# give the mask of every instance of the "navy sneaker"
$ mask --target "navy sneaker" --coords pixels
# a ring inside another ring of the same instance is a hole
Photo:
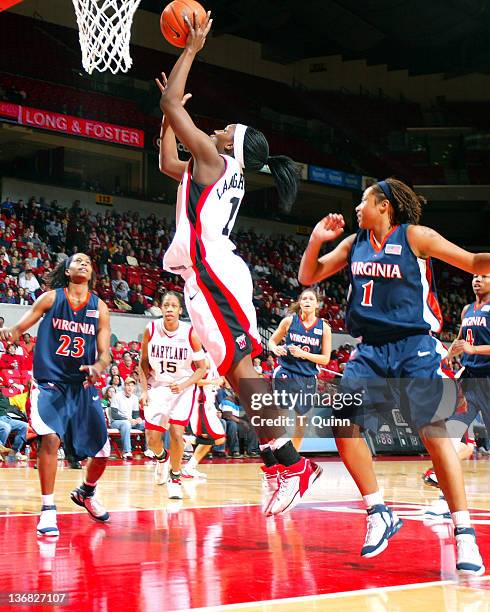
[[[397,533],[403,525],[403,521],[389,508],[383,504],[377,504],[367,510],[367,531],[365,541],[361,551],[361,556],[368,558],[376,556],[385,550],[388,545],[388,540]]]
[[[457,558],[456,569],[460,575],[480,576],[484,574],[485,570],[476,540],[475,530],[471,528],[456,527],[454,532],[456,540],[457,550]]]

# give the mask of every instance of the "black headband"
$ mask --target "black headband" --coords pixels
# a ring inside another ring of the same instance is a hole
[[[398,205],[393,195],[390,185],[384,180],[379,182],[378,181],[377,185],[382,191],[386,197],[390,202],[393,206],[394,206]]]

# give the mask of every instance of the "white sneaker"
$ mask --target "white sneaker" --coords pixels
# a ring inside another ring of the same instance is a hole
[[[97,498],[94,492],[92,495],[88,495],[79,487],[71,492],[70,496],[73,502],[78,505],[85,508],[90,515],[96,520],[100,522],[106,522],[110,520],[110,515]]]
[[[37,526],[37,533],[39,536],[54,537],[59,537],[59,530],[57,524],[57,519],[56,506],[54,505],[49,506],[43,505],[41,509],[41,514]]]
[[[133,458],[132,452],[127,452],[122,454],[122,458],[126,460],[132,460]]]
[[[143,454],[146,456],[146,457],[151,459],[155,457],[155,453],[150,449],[146,449]]]
[[[280,483],[279,476],[280,472],[279,465],[276,464],[270,467],[261,466],[262,473],[262,481],[261,485],[262,491],[262,511],[265,515],[269,515],[270,506],[279,488]]]
[[[403,525],[403,521],[389,508],[383,504],[378,504],[368,509],[367,524],[367,530],[364,544],[361,550],[361,557],[370,558],[378,555],[387,548],[389,538],[396,534]]]
[[[63,448],[61,446],[59,449],[58,447],[57,456],[58,460],[61,460],[65,459],[65,453]]]
[[[169,458],[167,453],[166,459],[163,461],[157,461],[155,466],[154,477],[154,482],[158,485],[162,485],[166,483],[168,479],[169,467]]]
[[[196,468],[198,467],[192,466],[187,465],[183,467],[182,472],[182,477],[185,478],[198,478],[207,479],[208,475],[205,473],[201,472]]]
[[[480,576],[486,573],[476,540],[474,528],[455,528],[455,534],[457,549],[457,559],[456,568],[459,574],[463,575]]]
[[[28,459],[27,455],[25,455],[19,452],[16,452],[15,455],[14,459],[17,461],[27,461]]]
[[[176,476],[170,471],[169,476],[167,483],[167,488],[169,499],[183,499],[182,483],[181,480],[180,475]]]
[[[441,521],[445,519],[451,519],[451,514],[447,502],[443,496],[442,496],[431,503],[425,510],[423,519],[431,521]]]
[[[268,512],[270,514],[279,514],[290,510],[296,506],[310,489],[314,482],[318,479],[322,472],[322,468],[318,465],[308,459],[302,458],[295,464],[288,467],[281,465],[278,466],[279,471],[279,488],[272,500]]]

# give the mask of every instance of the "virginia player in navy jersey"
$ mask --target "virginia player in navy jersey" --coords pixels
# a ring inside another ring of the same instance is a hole
[[[219,374],[225,376],[237,393],[249,417],[257,416],[252,407],[253,397],[271,394],[268,382],[259,377],[252,364],[252,357],[262,352],[253,301],[252,280],[245,262],[235,254],[235,244],[229,239],[245,192],[244,170],[258,170],[267,165],[274,180],[282,207],[289,210],[295,201],[298,189],[298,175],[294,162],[286,156],[269,154],[269,145],[263,133],[250,126],[235,122],[209,135],[198,128],[185,108],[185,103],[191,95],[185,93],[188,75],[197,54],[203,47],[212,24],[209,12],[203,23],[184,17],[189,28],[186,45],[167,79],[164,73],[156,82],[161,92],[160,108],[164,114],[160,145],[160,170],[179,182],[176,211],[176,233],[163,259],[164,268],[183,277],[185,281],[184,292],[186,307],[195,331],[216,365]],[[267,504],[273,514],[285,512],[297,504],[321,473],[321,467],[298,454],[290,440],[282,436],[282,428],[258,430],[266,490],[274,496],[273,505]],[[180,161],[177,151],[176,137],[188,148],[192,156],[189,162]]]
[[[475,302],[467,305],[463,308],[461,315],[461,324],[457,338],[450,347],[447,357],[448,360],[457,355],[462,355],[461,362],[463,369],[461,373],[461,384],[467,406],[466,410],[453,415],[448,421],[447,428],[452,442],[461,460],[470,456],[474,447],[460,442],[480,410],[487,429],[490,433],[490,274],[474,274],[472,281],[472,287],[475,294]],[[426,514],[435,518],[448,516],[449,510],[445,497],[441,495],[440,499],[433,503]],[[424,473],[424,481],[433,486],[439,486],[437,477],[433,473],[433,467]]]
[[[362,379],[408,378],[407,399],[411,416],[431,456],[440,485],[447,498],[455,528],[457,547],[457,570],[462,574],[482,575],[484,568],[469,517],[461,465],[448,436],[444,419],[437,414],[442,393],[436,382],[442,377],[440,343],[431,335],[431,331],[439,331],[442,321],[434,293],[430,258],[434,257],[474,274],[490,274],[490,253],[476,254],[467,251],[448,241],[432,229],[418,225],[424,200],[401,181],[391,178],[368,187],[356,209],[360,231],[342,240],[330,253],[319,257],[322,244],[336,239],[343,233],[345,224],[342,215],[330,214],[320,221],[314,229],[300,266],[299,279],[303,284],[312,284],[329,277],[348,265],[351,283],[346,320],[349,332],[363,338],[345,369],[343,381],[348,385]],[[345,464],[360,490],[368,510],[368,530],[361,556],[375,556],[385,549],[389,538],[401,527],[401,522],[385,505],[377,483],[370,452],[363,438],[356,434],[357,425],[353,424],[348,428],[336,432],[338,449]]]
[[[278,357],[278,366],[273,374],[275,390],[285,389],[288,393],[299,393],[304,399],[303,403],[295,403],[294,410],[301,415],[306,414],[312,407],[310,399],[316,392],[316,383],[320,365],[325,365],[330,361],[331,345],[331,328],[324,320],[317,317],[318,303],[318,298],[314,290],[306,289],[300,294],[297,302],[290,306],[291,314],[284,318],[270,338],[268,344],[270,351]],[[298,451],[304,435],[304,426],[298,419],[292,441]]]
[[[0,329],[0,340],[15,340],[41,319],[35,351],[33,370],[33,386],[31,392],[31,422],[36,433],[42,437],[38,463],[42,497],[42,508],[37,530],[39,536],[59,536],[54,499],[54,489],[57,467],[57,452],[61,441],[67,442],[79,459],[90,457],[83,484],[70,494],[76,504],[85,508],[94,519],[103,522],[109,520],[109,515],[94,495],[96,484],[105,469],[110,450],[106,424],[97,389],[93,386],[110,362],[110,329],[108,307],[91,290],[95,284],[95,276],[90,258],[82,253],[77,253],[58,265],[51,275],[51,291],[42,294],[14,326]]]

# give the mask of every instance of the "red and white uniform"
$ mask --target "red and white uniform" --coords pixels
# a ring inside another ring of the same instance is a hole
[[[229,238],[244,194],[244,178],[238,163],[233,157],[223,156],[225,167],[222,175],[213,185],[201,186],[192,179],[192,159],[183,175],[177,196],[176,231],[173,241],[165,253],[163,266],[166,270],[182,275],[185,281],[184,294],[186,307],[197,334],[216,364],[220,374],[224,375],[247,354],[254,356],[262,352],[252,297],[252,280],[247,266],[243,260],[234,253],[235,246]]]
[[[176,424],[185,426],[189,423],[196,396],[196,386],[192,385],[178,394],[172,393],[169,386],[173,383],[178,383],[192,376],[194,370],[192,361],[202,358],[195,353],[191,341],[192,326],[188,323],[180,321],[176,331],[168,331],[165,327],[163,318],[148,324],[147,328],[149,333],[148,348],[148,359],[151,370],[148,382],[148,403],[144,410],[146,428],[163,431],[167,430],[169,424]]]
[[[214,440],[218,439],[225,436],[225,431],[223,425],[218,417],[215,401],[219,387],[216,385],[209,385],[199,386],[196,398],[196,404],[192,412],[190,423],[194,435],[199,436],[206,434]],[[205,356],[210,365],[207,373],[205,379],[211,380],[219,378],[219,373],[209,353]]]

